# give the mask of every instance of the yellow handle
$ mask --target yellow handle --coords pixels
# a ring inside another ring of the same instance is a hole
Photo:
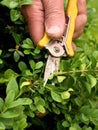
[[[68,50],[69,54],[67,55],[72,56],[74,55],[74,52],[72,46],[72,39],[74,31],[75,26],[75,22],[77,14],[77,0],[68,0],[68,3],[66,12],[67,14],[70,18],[70,23],[67,35],[66,43]],[[44,33],[44,35],[42,39],[38,42],[38,45],[40,48],[44,48],[51,39],[48,37],[46,33]]]
[[[45,32],[43,38],[39,41],[37,45],[39,46],[37,47],[43,48],[48,44],[51,39],[49,37]]]
[[[68,0],[68,3],[66,12],[70,19],[68,31],[66,39],[66,44],[69,54],[67,55],[72,56],[74,55],[74,52],[72,46],[72,39],[75,27],[75,23],[77,15],[78,10],[77,7],[77,0]]]

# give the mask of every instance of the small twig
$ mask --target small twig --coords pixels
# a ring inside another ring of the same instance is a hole
[[[69,75],[75,73],[82,73],[89,72],[93,73],[91,72],[96,73],[98,72],[98,70],[69,70],[71,71],[62,72],[58,72],[54,73],[54,76],[67,75]]]

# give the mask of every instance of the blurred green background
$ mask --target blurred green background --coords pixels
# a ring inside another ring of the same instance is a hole
[[[97,4],[98,1],[96,0],[92,0],[91,4],[92,2],[92,6],[94,6],[97,10],[98,13],[98,2]]]
[[[96,16],[98,16],[98,2],[97,4],[98,1],[96,0],[91,0],[91,2],[90,2],[92,7],[95,8],[96,8]]]
[[[98,42],[98,2],[97,4],[98,1],[96,0],[87,0],[88,4],[88,7],[90,7],[94,9],[92,20],[92,25],[93,31],[92,31],[94,36],[97,40]],[[91,13],[88,14],[91,15]]]

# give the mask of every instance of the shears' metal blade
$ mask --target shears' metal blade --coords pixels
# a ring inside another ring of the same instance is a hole
[[[54,57],[50,55],[49,54],[47,61],[45,70],[44,75],[44,86],[45,86],[49,78],[49,76],[55,72],[58,72],[59,68],[60,60],[60,58]]]

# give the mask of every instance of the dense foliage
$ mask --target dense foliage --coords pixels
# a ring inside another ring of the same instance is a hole
[[[0,130],[10,129],[17,130],[31,129],[33,130],[37,129],[48,130],[98,130],[98,68],[98,40],[96,39],[95,28],[98,28],[97,24],[98,20],[94,15],[96,10],[90,7],[90,0],[88,6],[88,21],[85,28],[84,34],[79,39],[75,41],[77,46],[77,50],[74,57],[70,59],[61,58],[60,71],[51,76],[46,86],[43,86],[43,75],[45,67],[47,56],[47,52],[42,50],[35,46],[30,38],[27,28],[26,24],[20,11],[20,6],[24,4],[31,4],[33,0],[0,0],[0,11],[1,9],[0,18]]]

